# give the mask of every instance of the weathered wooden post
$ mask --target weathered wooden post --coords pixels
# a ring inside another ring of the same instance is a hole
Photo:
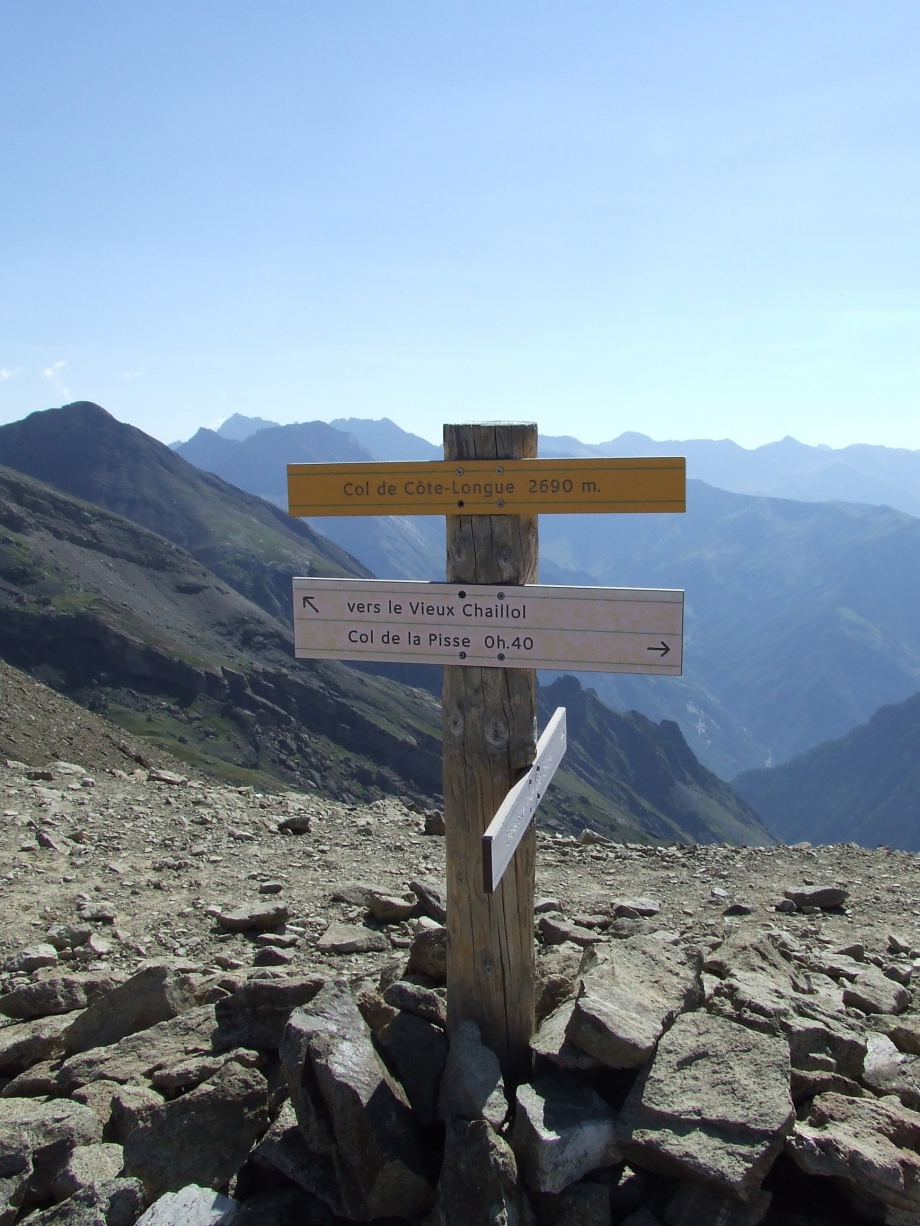
[[[445,515],[447,519],[447,583],[309,578],[294,578],[295,653],[298,658],[443,664],[443,775],[447,847],[448,1027],[474,1020],[512,1083],[528,1076],[534,1017],[534,949],[535,809],[565,749],[564,710],[551,719],[538,748],[536,740],[536,668],[680,675],[682,664],[683,592],[535,586],[538,578],[538,513],[663,513],[685,511],[685,461],[679,458],[538,460],[536,424],[445,425],[443,461],[290,465],[288,473],[291,515]]]
[[[534,924],[535,830],[529,827],[495,893],[487,894],[483,886],[481,839],[507,792],[533,762],[536,742],[536,673],[534,669],[445,666],[443,696],[443,778],[447,871],[448,979],[448,1027],[469,1019],[479,1024],[484,1042],[498,1054],[505,1076],[517,1081],[529,1074],[531,1058],[529,1044],[534,1028]],[[518,585],[538,582],[538,521],[536,515],[465,515],[461,513],[447,515],[447,581],[453,583]],[[537,456],[537,426],[531,423],[444,425],[444,457],[461,471],[466,460],[511,460]]]

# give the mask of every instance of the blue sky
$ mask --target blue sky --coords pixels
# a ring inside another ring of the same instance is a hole
[[[749,447],[790,433],[809,443],[874,442],[920,449],[920,6],[911,2],[580,2],[422,3],[417,0],[144,0],[143,5],[95,0],[6,0],[0,6],[0,421],[82,397],[168,441],[239,411],[285,421],[385,415],[434,440],[444,420],[536,419],[545,432],[599,441],[631,428],[659,438],[731,437]]]

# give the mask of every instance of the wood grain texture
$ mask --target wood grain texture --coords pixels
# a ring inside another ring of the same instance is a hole
[[[515,1082],[530,1074],[530,1041],[534,1027],[534,961],[533,916],[535,871],[535,834],[532,827],[524,836],[495,894],[487,895],[482,886],[481,837],[510,788],[532,765],[536,747],[536,672],[531,669],[465,668],[450,666],[444,669],[443,703],[444,807],[446,828],[448,956],[448,1029],[465,1019],[479,1024],[484,1042],[497,1053],[506,1077]],[[521,584],[538,582],[538,533],[536,516],[447,516],[447,582]],[[451,460],[528,458],[536,455],[537,431],[535,424],[445,425],[444,429],[445,458]]]

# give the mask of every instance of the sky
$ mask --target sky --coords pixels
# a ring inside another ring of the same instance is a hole
[[[443,421],[536,420],[542,431],[598,442],[632,429],[660,439],[728,437],[750,447],[791,434],[809,444],[873,443],[920,449],[920,8],[914,0],[856,3],[845,0],[633,0],[422,3],[418,0],[79,0],[0,0],[0,423],[76,399],[92,400],[164,441],[179,440],[236,412],[282,421],[385,416],[437,442]]]

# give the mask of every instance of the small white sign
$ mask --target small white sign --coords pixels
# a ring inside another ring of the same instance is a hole
[[[566,750],[566,710],[560,706],[554,713],[538,742],[535,761],[527,774],[511,788],[482,838],[483,874],[484,889],[488,893],[494,892],[525,831],[529,826]]]
[[[489,667],[680,675],[682,670],[683,591],[530,585],[472,585],[385,580],[297,578],[293,579],[295,655],[302,658]]]

